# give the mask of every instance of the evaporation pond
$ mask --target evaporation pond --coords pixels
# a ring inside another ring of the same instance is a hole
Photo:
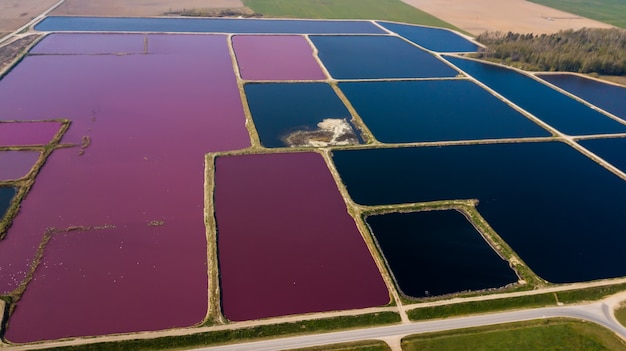
[[[0,220],[1,222],[3,218],[11,204],[11,202],[16,192],[15,188],[9,187],[0,187]]]
[[[313,54],[313,48],[304,36],[264,36],[260,35],[248,36],[237,35],[232,38],[233,46],[242,78],[248,80],[322,80],[326,78]]]
[[[333,78],[340,79],[354,79],[407,78],[453,77],[459,73],[429,53],[397,37],[387,36],[310,36],[312,41],[319,51],[319,57]]]
[[[509,68],[455,57],[446,57],[446,59],[461,69],[508,99],[512,102],[563,133],[571,135],[578,135],[612,133],[626,133],[626,125],[621,124],[605,115],[562,93],[557,91],[537,80]]]
[[[419,26],[407,24],[384,22],[376,22],[385,28],[396,33],[409,40],[427,49],[438,52],[473,52],[478,51],[479,46],[466,39],[460,35],[447,29]]]
[[[516,274],[509,266],[491,247],[463,214],[454,210],[405,213],[394,213],[371,216],[366,219],[376,239],[401,291],[408,296],[417,297],[435,296],[469,290],[478,290],[501,287],[518,280]]]
[[[17,146],[40,145],[48,144],[55,136],[61,127],[61,123],[57,122],[0,122],[0,146]]]
[[[253,119],[263,146],[273,148],[292,144],[288,141],[298,132],[312,133],[321,129],[320,123],[328,119],[343,121],[352,131],[352,136],[356,133],[350,122],[351,116],[349,112],[330,85],[325,83],[265,83],[261,84],[246,84],[244,88]]]
[[[544,75],[539,75],[539,77],[579,97],[589,102],[606,111],[626,120],[626,87],[614,85],[583,77],[571,74],[546,74]]]
[[[541,136],[549,136],[549,133],[471,81],[463,80],[438,80],[432,81],[376,82],[341,83],[339,86],[378,141],[386,143],[396,143],[426,141],[436,141]]]
[[[556,142],[537,143],[486,144],[478,145],[333,151],[333,157],[337,169],[351,196],[358,203],[368,205],[407,203],[462,199],[478,199],[477,209],[493,228],[540,277],[555,283],[584,281],[625,276],[626,272],[622,254],[626,239],[626,182],[564,143]]]
[[[222,305],[224,316],[231,321],[239,321],[305,313],[353,309],[386,305],[389,301],[389,294],[381,275],[352,217],[348,214],[344,201],[322,156],[316,153],[270,154],[217,157],[215,165],[215,205]]]
[[[578,143],[618,168],[623,172],[626,172],[626,139],[622,138],[603,138],[601,139],[591,139],[578,141]]]
[[[40,157],[40,153],[36,151],[0,151],[0,181],[15,180],[27,176]]]

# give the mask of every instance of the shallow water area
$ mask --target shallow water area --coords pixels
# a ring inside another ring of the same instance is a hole
[[[345,20],[341,21],[313,20],[246,19],[210,18],[152,18],[98,17],[79,17],[49,16],[34,27],[39,31],[57,31],[124,32],[167,32],[232,33],[301,34],[386,34],[383,30],[372,23],[367,21],[357,21]]]
[[[395,143],[500,138],[549,136],[549,133],[474,83],[466,80],[447,80],[441,81],[368,82],[350,83],[339,83],[340,88],[351,102],[359,115],[378,140],[384,143]]]
[[[333,159],[350,195],[358,203],[368,205],[423,202],[443,200],[468,199],[480,200],[477,209],[493,228],[539,276],[553,283],[576,282],[624,276],[626,271],[619,251],[626,243],[626,219],[623,215],[626,210],[626,182],[567,145],[559,142],[542,143],[522,143],[410,148],[378,149],[333,152]]]
[[[377,23],[389,30],[396,33],[405,38],[429,50],[437,52],[474,52],[478,51],[479,46],[458,34],[446,29],[421,26],[406,24],[377,21]]]
[[[321,80],[327,79],[313,55],[313,49],[304,36],[245,36],[237,35],[232,38],[233,45],[242,79],[250,80]]]
[[[12,200],[16,193],[16,189],[11,187],[0,187],[0,220],[1,222],[3,218],[11,204]]]
[[[248,84],[244,86],[252,116],[262,144],[266,147],[272,148],[288,146],[286,138],[291,134],[298,131],[312,132],[319,129],[318,124],[326,119],[336,119],[350,121],[352,116],[329,84],[323,83],[264,83],[262,84]]]
[[[545,80],[589,102],[606,111],[611,113],[626,121],[626,87],[606,83],[572,74],[545,74],[543,75],[538,75],[541,79]]]
[[[626,173],[626,138],[603,138],[601,139],[590,139],[577,141],[578,143],[622,171]]]
[[[429,53],[412,45],[398,37],[386,36],[310,36],[311,40],[319,51],[318,55],[332,77],[336,79],[416,78],[447,77],[454,77],[459,73]]]
[[[33,167],[40,157],[40,153],[35,151],[0,151],[0,181],[18,180],[28,175]]]
[[[389,294],[379,271],[352,218],[347,212],[345,204],[321,155],[314,153],[290,153],[284,154],[249,155],[218,157],[215,164],[215,206],[223,315],[232,322],[304,313],[352,309],[379,306],[389,303]]]
[[[410,297],[428,297],[470,290],[478,290],[501,287],[517,281],[517,275],[509,266],[490,246],[464,215],[454,210],[405,213],[394,213],[371,216],[366,219],[401,291]]]
[[[566,134],[573,135],[599,134],[606,133],[626,133],[626,126],[593,109],[570,97],[565,95],[534,79],[520,73],[512,69],[490,64],[460,58],[445,56],[447,60],[519,106],[553,127]]]
[[[13,123],[9,122],[0,122],[0,146],[18,146],[41,145],[45,145],[52,141],[52,140],[61,127],[61,122],[17,122]]]

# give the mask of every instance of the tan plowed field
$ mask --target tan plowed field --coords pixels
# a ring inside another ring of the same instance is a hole
[[[179,0],[175,1],[169,0],[67,0],[50,15],[73,16],[127,16],[131,17],[144,16],[158,16],[168,12],[180,11],[184,9],[234,8],[244,7],[241,0]]]
[[[488,31],[497,31],[541,34],[542,33],[552,33],[567,29],[579,29],[584,27],[603,28],[613,27],[607,24],[555,9],[523,0],[476,0],[469,2],[465,0],[401,0],[404,2],[421,10],[429,13],[462,29],[475,35]]]
[[[4,0],[0,2],[0,37],[2,37],[1,32],[13,32],[54,5],[59,0]]]

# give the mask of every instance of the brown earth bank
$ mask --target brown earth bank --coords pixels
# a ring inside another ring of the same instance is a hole
[[[523,0],[475,0],[471,1],[461,0],[401,0],[406,3],[452,24],[472,34],[477,35],[487,31],[493,32],[498,31],[507,32],[543,34],[555,33],[561,30],[588,28],[611,28],[612,26],[607,24]]]
[[[207,9],[228,9],[232,10],[245,8],[241,0],[178,0],[174,1],[170,0],[67,0],[50,15],[65,16],[114,16],[127,17],[150,16],[159,16],[167,14],[184,14],[188,12],[207,12],[207,15],[220,15],[213,13]]]
[[[0,47],[0,78],[4,71],[20,56],[21,56],[34,41],[42,36],[38,34],[32,34],[20,38],[6,45]]]
[[[0,0],[0,37],[16,30],[51,7],[59,1],[57,0]]]

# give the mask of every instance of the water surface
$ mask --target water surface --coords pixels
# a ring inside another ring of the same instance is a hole
[[[9,187],[0,187],[0,221],[2,220],[7,211],[11,204],[11,202],[16,192],[15,188]]]
[[[204,32],[222,33],[307,34],[385,34],[384,31],[369,21],[292,20],[252,19],[202,18],[145,18],[81,17],[49,16],[34,27],[38,31],[79,31],[102,32]]]
[[[455,77],[458,72],[427,52],[397,37],[387,36],[311,36],[311,40],[319,51],[319,57],[333,78],[340,79],[413,78],[444,77]]]
[[[376,22],[385,28],[427,49],[438,52],[474,52],[478,51],[479,46],[464,38],[462,36],[447,29],[427,27],[407,24],[384,22]]]
[[[589,102],[606,111],[626,120],[626,87],[605,83],[592,79],[586,78],[571,74],[548,74],[544,75],[539,75],[539,77],[579,97]]]
[[[602,139],[591,139],[578,141],[579,144],[591,151],[624,172],[626,172],[626,139],[622,138],[604,138]]]
[[[233,37],[233,45],[242,79],[251,80],[322,80],[326,78],[314,56],[312,47],[306,39],[302,36],[243,36],[239,35]]]
[[[626,267],[622,263],[621,251],[626,242],[626,217],[626,182],[567,145],[559,142],[547,142],[411,148],[377,149],[333,152],[335,164],[351,196],[357,203],[369,205],[460,199],[479,199],[478,210],[495,230],[537,274],[551,282],[560,283],[626,276]]]
[[[0,146],[18,146],[41,145],[48,144],[54,137],[61,127],[61,123],[57,122],[47,122],[5,123],[0,122]]]
[[[349,99],[359,115],[378,140],[385,143],[396,143],[426,141],[435,141],[515,137],[546,136],[550,134],[509,106],[472,82],[465,80],[439,81],[370,82],[348,83],[340,83],[339,87]]]
[[[284,139],[288,134],[298,130],[315,130],[319,122],[329,118],[350,120],[352,116],[329,84],[323,83],[265,83],[263,84],[246,84],[244,88],[255,125],[263,146],[273,148],[286,146]]]
[[[508,68],[480,62],[452,57],[446,57],[446,59],[469,74],[519,106],[555,128],[566,134],[579,135],[603,133],[621,133],[626,132],[626,125],[623,125],[538,81]]]
[[[362,308],[384,305],[389,302],[389,294],[377,267],[351,216],[347,212],[344,201],[321,155],[314,153],[291,153],[221,157],[216,160],[215,189],[215,204],[223,313],[229,320],[238,321],[305,313]]]
[[[405,213],[394,213],[371,216],[366,219],[402,292],[410,297],[420,297],[433,296],[469,290],[477,290],[500,287],[518,280],[517,276],[505,261],[495,252],[463,214],[454,210]]]
[[[40,157],[40,153],[35,151],[0,151],[0,181],[17,180],[28,175],[31,170]]]

